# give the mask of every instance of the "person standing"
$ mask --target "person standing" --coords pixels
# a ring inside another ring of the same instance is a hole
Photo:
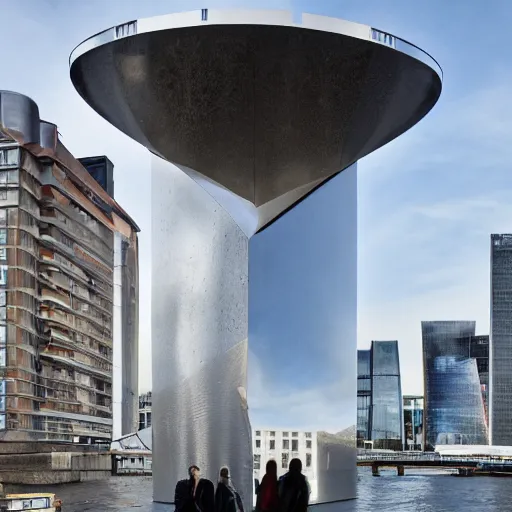
[[[277,465],[276,460],[269,460],[266,465],[266,472],[257,490],[256,512],[277,512],[279,503],[278,490]]]
[[[187,480],[181,480],[176,484],[174,505],[176,512],[214,512],[214,485],[210,480],[201,478],[199,466],[193,465],[188,469],[189,477]]]
[[[279,500],[279,512],[306,512],[308,508],[309,502],[310,489],[306,477],[302,473],[302,463],[300,459],[295,458],[290,461],[289,467],[289,471],[280,479],[278,488]]]
[[[244,512],[242,501],[238,493],[232,483],[228,468],[223,466],[220,470],[219,479],[215,495],[215,512]]]

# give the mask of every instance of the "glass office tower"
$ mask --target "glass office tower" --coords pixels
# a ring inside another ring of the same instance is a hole
[[[371,350],[358,350],[358,417],[357,434],[359,447],[366,447],[370,446],[377,449],[384,449],[401,450],[403,433],[402,406],[402,399],[398,345],[398,341],[372,341]]]
[[[402,446],[402,400],[398,345],[398,341],[373,341],[371,361],[372,371],[372,395],[371,418],[371,437],[374,448],[400,450]]]
[[[358,448],[365,448],[365,442],[370,441],[370,417],[371,395],[371,350],[358,350],[358,370],[357,393],[357,444]]]
[[[422,396],[404,396],[403,399],[404,435],[404,450],[423,450],[423,420],[424,400]]]
[[[481,381],[486,379],[485,372],[480,377],[478,367],[485,368],[485,337],[475,337],[475,321],[439,321],[435,322],[422,322],[423,353],[425,388],[424,433],[425,450],[434,450],[437,444],[487,444],[488,438],[483,388]]]
[[[474,336],[469,339],[469,348],[470,358],[475,359],[477,367],[480,382],[480,386],[485,410],[485,421],[487,426],[489,427],[489,335],[479,335],[478,336]]]
[[[512,446],[512,304],[512,234],[492,234],[491,239],[491,322],[490,345],[490,441],[492,445],[505,446]]]

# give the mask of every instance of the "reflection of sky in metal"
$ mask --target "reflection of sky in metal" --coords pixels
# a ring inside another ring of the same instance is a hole
[[[357,178],[355,168],[351,168],[332,180],[266,230],[253,238],[250,243],[249,272],[249,369],[248,392],[251,421],[252,425],[264,425],[286,428],[338,431],[356,424],[356,344],[357,288]]]

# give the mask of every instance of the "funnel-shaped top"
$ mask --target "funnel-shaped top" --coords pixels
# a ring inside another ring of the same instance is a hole
[[[434,106],[441,92],[442,71],[434,59],[413,45],[368,26],[320,16],[302,15],[302,23],[294,23],[290,13],[278,11],[217,11],[204,10],[140,20],[114,27],[85,41],[71,55],[71,78],[78,91],[88,104],[116,127],[157,154],[173,163],[192,169],[255,205],[260,213],[259,228],[263,227],[329,178],[412,127]]]

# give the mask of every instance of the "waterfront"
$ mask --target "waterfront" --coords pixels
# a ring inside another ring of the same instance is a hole
[[[380,478],[372,477],[369,468],[359,468],[358,500],[343,504],[334,504],[319,507],[334,512],[364,512],[368,511],[421,512],[499,512],[510,510],[512,501],[512,481],[508,478],[475,477],[469,478],[453,477],[447,474],[435,474],[431,472],[412,471],[404,477],[397,477],[395,471],[383,471]],[[68,512],[132,512],[136,510],[142,512],[165,511],[165,507],[156,507],[151,503],[152,487],[152,477],[113,477],[105,481],[63,485],[38,489],[57,493],[63,500],[63,511]]]

